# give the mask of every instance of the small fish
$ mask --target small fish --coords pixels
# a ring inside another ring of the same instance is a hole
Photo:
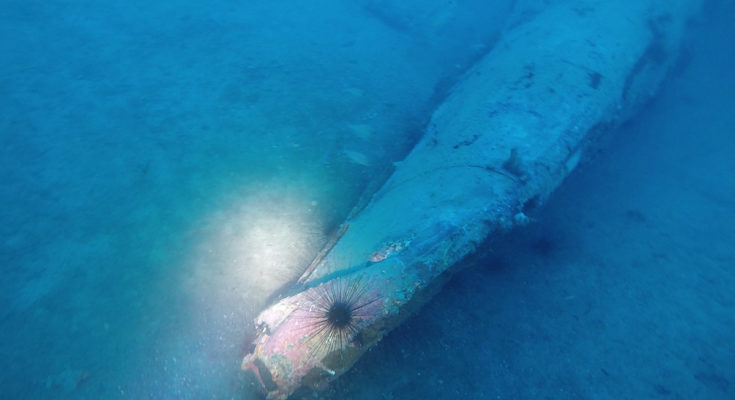
[[[386,242],[382,244],[378,250],[370,254],[369,261],[375,263],[380,262],[402,251],[410,245],[411,240],[405,239],[406,240],[392,241]]]
[[[348,124],[347,127],[350,132],[355,136],[363,140],[368,140],[372,135],[373,130],[371,126],[367,124]]]
[[[370,166],[370,162],[367,156],[362,153],[355,151],[346,149],[341,151],[348,159],[354,163],[364,166]]]

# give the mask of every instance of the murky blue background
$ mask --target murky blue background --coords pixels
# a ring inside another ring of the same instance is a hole
[[[30,1],[4,0],[0,5],[0,302],[1,392],[5,398],[257,398],[250,382],[238,368],[252,330],[251,321],[273,292],[298,274],[359,199],[377,186],[421,134],[423,125],[450,85],[473,61],[491,48],[509,17],[514,1],[388,1],[372,0],[158,2]],[[655,101],[615,133],[599,156],[572,175],[531,225],[485,251],[428,306],[369,353],[322,397],[375,399],[448,398],[692,398],[729,399],[735,396],[735,65],[735,4],[711,0],[685,40],[682,61]]]

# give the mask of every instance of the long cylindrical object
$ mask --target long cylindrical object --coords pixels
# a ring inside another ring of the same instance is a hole
[[[303,290],[268,307],[256,320],[258,332],[253,352],[245,357],[242,367],[254,373],[270,399],[284,399],[301,386],[320,387],[345,371],[371,346],[431,297],[451,273],[454,266],[490,236],[527,221],[526,213],[539,206],[579,162],[598,134],[621,122],[654,94],[676,57],[685,22],[699,10],[700,0],[560,1],[508,29],[498,45],[471,69],[434,113],[424,136],[364,209],[344,224],[341,235],[301,278]]]

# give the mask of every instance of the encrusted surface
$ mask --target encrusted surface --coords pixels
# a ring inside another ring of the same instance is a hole
[[[362,211],[347,222],[349,228],[301,280],[307,289],[270,307],[256,321],[262,328],[254,352],[246,357],[242,367],[257,371],[261,363],[270,373],[271,385],[260,375],[269,398],[285,398],[302,385],[318,387],[348,369],[366,349],[427,300],[451,272],[453,265],[469,254],[491,234],[527,221],[526,213],[538,207],[580,161],[582,152],[603,128],[620,122],[657,89],[675,54],[685,19],[695,11],[696,2],[650,0],[636,2],[562,1],[508,31],[495,49],[478,62],[434,113],[424,137]],[[358,332],[338,349],[313,341],[313,327],[305,327],[299,311],[317,306],[313,292],[338,280],[367,286],[366,292],[377,299],[355,323]],[[651,46],[657,46],[666,57],[651,57]]]

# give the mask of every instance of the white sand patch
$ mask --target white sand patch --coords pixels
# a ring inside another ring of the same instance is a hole
[[[218,296],[240,306],[257,309],[262,306],[267,298],[286,283],[297,278],[323,243],[322,223],[317,216],[309,194],[282,188],[268,188],[258,192],[236,197],[230,208],[213,214],[205,223],[209,228],[210,237],[205,238],[194,265],[195,270],[189,283],[198,296],[209,301],[219,302]]]

